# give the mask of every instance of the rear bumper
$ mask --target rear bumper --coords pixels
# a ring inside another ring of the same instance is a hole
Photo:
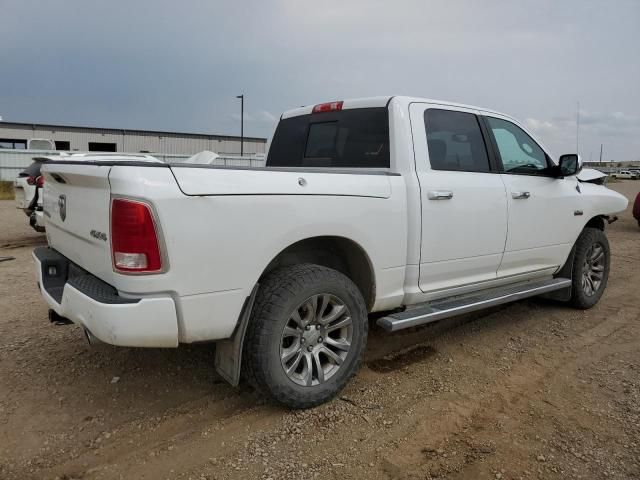
[[[116,289],[72,263],[65,257],[51,248],[39,247],[34,250],[33,255],[35,263],[37,282],[42,295],[51,309],[87,330],[95,337],[106,343],[119,346],[140,347],[178,347],[178,322],[174,300],[168,296],[158,296],[139,298],[129,298],[120,296]]]

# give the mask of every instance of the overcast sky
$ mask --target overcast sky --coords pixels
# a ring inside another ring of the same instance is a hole
[[[435,98],[484,106],[511,114],[527,124],[556,155],[576,151],[576,101],[581,105],[580,152],[585,160],[598,158],[601,142],[606,160],[640,160],[640,0],[519,0],[447,1],[407,0],[252,1],[138,0],[0,0],[0,115],[6,121],[71,124],[111,127],[239,134],[239,93],[245,93],[245,135],[270,137],[281,111],[297,106],[350,97],[399,94]]]

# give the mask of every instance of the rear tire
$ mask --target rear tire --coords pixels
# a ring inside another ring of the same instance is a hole
[[[358,370],[365,350],[368,330],[367,310],[361,293],[352,281],[338,271],[312,264],[302,264],[277,270],[271,273],[261,282],[249,323],[244,344],[245,372],[258,390],[291,408],[309,408],[325,402],[337,395]]]
[[[588,309],[594,306],[600,299],[606,287],[610,269],[610,248],[606,235],[602,230],[595,228],[585,228],[576,242],[572,274],[572,294],[569,303],[576,308],[583,309]]]

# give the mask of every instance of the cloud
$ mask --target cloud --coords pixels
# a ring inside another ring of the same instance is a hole
[[[263,110],[259,112],[259,117],[260,117],[262,121],[266,122],[271,123],[277,122],[280,119],[269,112],[265,110]]]
[[[253,113],[249,112],[244,112],[244,122],[269,124],[269,125],[277,123],[279,119],[269,112],[265,110],[261,110]],[[241,113],[234,113],[230,115],[233,120],[237,121],[241,120]]]
[[[552,122],[548,121],[540,120],[532,118],[526,118],[525,121],[525,126],[532,130],[537,132],[552,131],[556,128]]]
[[[404,0],[398,5],[386,0],[328,0],[324,2],[303,2],[291,0],[224,2],[153,0],[90,2],[83,0],[44,2],[36,0],[2,0],[3,27],[0,31],[0,113],[8,121],[64,123],[146,129],[237,133],[239,117],[238,93],[245,93],[245,133],[252,136],[270,136],[281,112],[297,106],[360,96],[404,94],[486,106],[526,120],[544,140],[562,152],[576,143],[571,124],[578,99],[584,107],[584,149],[607,142],[611,156],[637,158],[640,146],[632,112],[640,112],[640,62],[634,61],[640,40],[640,1],[618,0],[613,9],[608,2],[593,0],[524,0],[517,2],[489,0],[483,2]],[[589,118],[590,112],[611,112],[598,115]]]
[[[599,142],[606,145],[610,148],[621,142],[629,141],[632,145],[636,139],[640,138],[640,116],[619,111],[609,112],[593,112],[585,110],[580,110],[580,126],[579,135],[582,140],[580,144],[580,154],[587,155],[593,158],[594,152],[599,153]],[[555,116],[548,120],[529,118],[525,119],[525,126],[545,143],[552,147],[556,151],[569,153],[576,150],[577,117]],[[609,159],[623,160],[640,158],[640,152],[632,151],[630,156],[612,158],[612,154],[608,155]]]

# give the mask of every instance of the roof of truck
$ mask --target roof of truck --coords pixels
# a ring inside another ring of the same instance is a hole
[[[334,101],[343,101],[342,109],[384,107],[388,105],[392,99],[402,105],[408,105],[412,103],[427,103],[445,106],[467,108],[500,115],[511,118],[510,116],[500,112],[482,107],[441,100],[407,96],[377,96],[373,97],[368,97],[339,100]],[[292,109],[284,112],[280,118],[283,119],[312,113],[313,107],[318,104],[313,104]]]

